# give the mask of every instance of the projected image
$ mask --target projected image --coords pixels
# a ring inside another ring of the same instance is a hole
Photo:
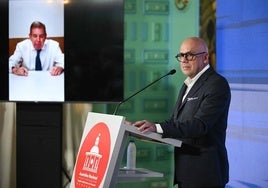
[[[9,4],[9,55],[9,97],[9,101],[64,101],[64,64],[63,41],[63,3],[57,3],[49,4],[43,1],[28,1],[22,4],[18,1],[10,1]],[[21,14],[25,15],[23,21],[16,18],[23,17],[19,15]],[[50,14],[54,12],[56,14]],[[37,18],[34,21],[33,18]]]

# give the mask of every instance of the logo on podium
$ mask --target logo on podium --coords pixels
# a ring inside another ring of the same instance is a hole
[[[105,123],[101,122],[93,126],[93,128],[89,131],[82,144],[77,158],[77,165],[75,171],[75,187],[80,188],[91,188],[98,187],[102,181],[107,168],[108,163],[110,154],[111,140],[109,129]]]

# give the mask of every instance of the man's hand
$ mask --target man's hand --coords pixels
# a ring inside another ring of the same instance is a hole
[[[139,128],[137,129],[143,133],[152,132],[156,132],[156,126],[155,124],[150,122],[146,120],[140,120],[142,121],[138,121],[132,124],[134,126]]]
[[[12,73],[20,76],[28,76],[28,72],[27,68],[26,68],[22,66],[20,67],[13,67],[12,69]]]
[[[132,125],[133,123],[127,120],[126,120],[123,122],[127,125]]]
[[[52,76],[56,76],[61,74],[63,71],[63,69],[64,68],[55,66],[51,69],[50,73]]]

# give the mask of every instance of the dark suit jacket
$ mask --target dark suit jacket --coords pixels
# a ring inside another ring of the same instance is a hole
[[[181,102],[186,87],[185,83],[183,86],[179,94],[173,113],[169,119],[161,123],[160,124],[163,130],[163,137],[168,137],[180,139],[183,143],[181,148],[175,148],[175,177],[174,182],[176,183],[180,182],[188,188],[193,187],[202,187],[224,185],[229,181],[229,167],[227,153],[225,145],[227,122],[229,108],[231,95],[229,85],[225,78],[216,73],[212,68],[210,68],[204,72],[191,89],[183,102]]]

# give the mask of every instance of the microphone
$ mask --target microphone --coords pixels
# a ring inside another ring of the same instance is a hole
[[[157,79],[146,86],[140,90],[130,96],[122,101],[117,104],[119,105],[117,105],[113,115],[116,115],[117,112],[119,107],[120,107],[120,105],[124,103],[136,95],[152,85],[160,80],[165,77],[169,75],[172,75],[176,73],[176,71],[177,70],[173,69],[166,74]]]

